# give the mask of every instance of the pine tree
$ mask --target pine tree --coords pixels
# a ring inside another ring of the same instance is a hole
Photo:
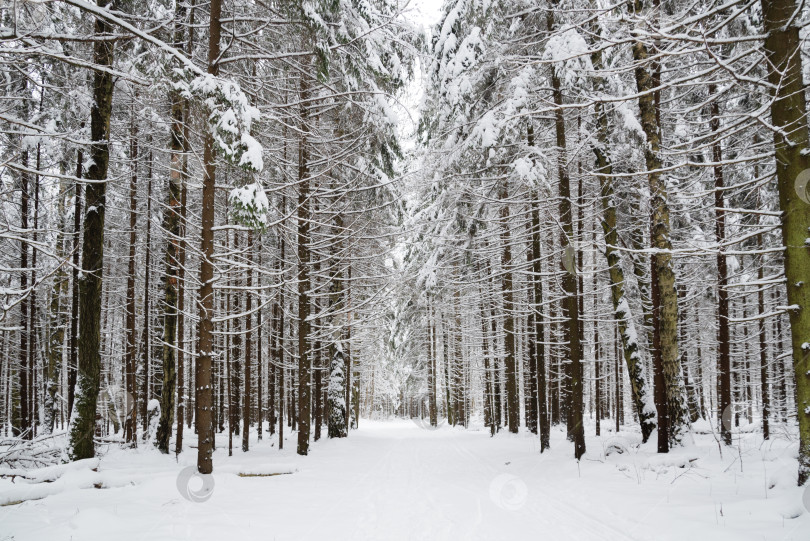
[[[96,404],[100,386],[101,358],[100,351],[102,278],[104,255],[104,220],[106,209],[106,184],[109,160],[109,135],[113,93],[113,76],[109,71],[97,70],[94,74],[93,88],[94,102],[91,112],[91,143],[90,155],[92,162],[85,177],[89,182],[86,192],[86,212],[84,224],[82,252],[82,275],[79,285],[79,308],[78,373],[76,398],[70,434],[70,457],[74,460],[94,457],[95,453],[94,437],[95,433]],[[99,40],[94,43],[93,62],[102,67],[109,67],[113,65],[114,42]],[[94,35],[102,35],[111,31],[110,25],[100,17],[96,17]],[[96,0],[99,7],[105,7],[105,0]]]

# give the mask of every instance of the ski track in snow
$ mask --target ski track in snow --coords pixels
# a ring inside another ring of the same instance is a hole
[[[428,431],[408,421],[381,422],[362,420],[360,429],[341,441],[324,439],[314,444],[308,458],[295,455],[296,434],[288,435],[283,452],[277,451],[277,435],[257,442],[254,433],[249,454],[235,448],[233,457],[227,457],[227,439],[219,435],[214,460],[214,492],[207,502],[195,503],[182,498],[176,486],[179,471],[195,462],[197,452],[188,448],[177,460],[147,448],[126,451],[110,448],[96,472],[86,471],[89,482],[64,483],[64,487],[40,499],[0,508],[0,540],[140,540],[181,539],[229,541],[259,539],[282,540],[503,540],[542,539],[588,541],[697,540],[810,540],[810,513],[802,507],[802,489],[789,485],[796,463],[791,445],[768,449],[767,457],[754,442],[739,445],[745,467],[738,469],[730,449],[721,460],[709,437],[673,453],[672,463],[678,463],[678,454],[700,457],[689,470],[668,465],[647,448],[605,458],[600,452],[613,435],[587,439],[590,451],[578,466],[560,429],[552,433],[552,450],[541,455],[535,435],[502,433],[492,440],[486,430],[449,428]],[[24,480],[0,479],[0,492],[25,490]],[[270,477],[238,477],[238,472],[294,471],[290,474]],[[100,479],[107,489],[91,488]],[[775,486],[766,495],[765,483]]]

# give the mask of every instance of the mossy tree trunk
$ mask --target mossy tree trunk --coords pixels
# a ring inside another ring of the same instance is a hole
[[[621,254],[617,248],[619,244],[619,238],[617,226],[617,213],[613,180],[613,164],[609,149],[609,127],[608,118],[604,103],[597,101],[594,106],[596,125],[596,143],[593,148],[596,159],[596,174],[600,187],[601,216],[600,220],[605,242],[604,254],[607,262],[613,308],[620,338],[623,358],[628,370],[632,398],[639,417],[642,435],[642,442],[646,442],[656,426],[655,410],[650,389],[648,377],[645,372],[638,335],[625,291],[625,279],[622,264]],[[598,50],[590,56],[595,70],[603,69],[602,52]],[[598,78],[595,82],[596,91],[600,94],[604,93],[604,79]]]
[[[810,163],[805,90],[803,85],[799,30],[795,0],[761,0],[764,24],[766,34],[765,47],[769,63],[768,79],[773,88],[774,99],[771,104],[771,112],[776,153],[776,168],[780,207],[782,211],[782,243],[786,247],[784,256],[788,303],[791,307],[789,315],[795,376],[800,441],[798,483],[802,485],[810,479],[810,242],[810,191],[808,184]]]
[[[72,426],[70,432],[69,458],[76,460],[93,457],[95,453],[94,440],[97,400],[100,384],[101,358],[100,327],[106,192],[106,186],[109,158],[109,131],[113,92],[113,75],[107,71],[95,70],[93,88],[94,101],[91,110],[91,165],[85,177],[88,182],[86,193],[87,206],[83,232],[82,261],[82,277],[79,282],[79,307],[78,374]],[[96,65],[109,68],[113,63],[114,41],[95,41],[93,48],[93,60]],[[112,32],[112,27],[97,16],[94,28],[94,35],[104,35]],[[106,7],[105,0],[96,0],[99,7]]]

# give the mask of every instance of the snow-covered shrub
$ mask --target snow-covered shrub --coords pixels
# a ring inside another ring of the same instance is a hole
[[[328,435],[330,438],[341,437],[346,437],[347,434],[345,410],[345,391],[344,356],[339,344],[332,359],[330,367],[330,377],[327,392],[328,420]]]

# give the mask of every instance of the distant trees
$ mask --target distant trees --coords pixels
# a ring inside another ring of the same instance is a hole
[[[767,428],[775,417],[805,419],[801,392],[805,369],[788,370],[782,361],[772,360],[768,337],[783,345],[779,332],[790,314],[795,367],[804,367],[807,356],[801,353],[801,279],[793,276],[807,251],[801,238],[775,236],[782,210],[782,231],[808,227],[799,178],[807,130],[803,90],[790,86],[801,71],[798,40],[788,22],[800,7],[774,1],[762,6],[767,39],[761,40],[757,10],[738,2],[719,9],[711,2],[694,6],[640,2],[606,7],[588,2],[531,4],[519,0],[490,5],[461,0],[447,4],[432,37],[426,102],[422,117],[421,167],[429,169],[409,206],[411,220],[420,226],[409,242],[420,245],[405,258],[415,293],[429,283],[481,299],[495,310],[469,305],[461,315],[466,344],[462,363],[475,366],[472,388],[494,430],[509,416],[512,350],[517,357],[520,405],[532,430],[535,412],[548,411],[552,423],[566,422],[578,458],[584,452],[577,433],[581,417],[613,415],[619,426],[628,408],[646,440],[657,429],[659,452],[679,443],[697,418],[711,419],[727,444],[742,416]],[[426,312],[423,351],[449,367],[460,361],[440,356],[446,339],[431,332],[451,295],[443,292]],[[462,278],[474,261],[496,280]],[[781,203],[770,185],[774,171],[767,158],[775,151]],[[548,430],[541,421],[538,432],[545,450]],[[760,105],[771,102],[773,125]],[[516,253],[527,253],[526,262],[515,265]],[[780,395],[779,415],[773,408],[774,393]],[[512,256],[499,261],[495,247]],[[781,263],[798,265],[782,275]],[[768,130],[774,134],[775,144],[766,143]],[[788,396],[795,384],[798,403]],[[527,217],[521,228],[513,216]],[[498,230],[510,222],[508,236]],[[441,408],[449,420],[454,411]]]
[[[217,432],[241,435],[245,452],[258,424],[266,418],[284,443],[283,422],[298,432],[301,453],[309,451],[311,414],[317,426],[329,420],[328,398],[330,353],[343,343],[345,425],[358,426],[369,337],[389,274],[381,258],[391,247],[399,210],[392,185],[399,156],[394,95],[408,79],[417,41],[396,3],[385,1],[299,4],[278,2],[257,18],[254,6],[241,2],[177,3],[172,24],[165,25],[163,6],[97,3],[72,0],[67,4],[18,4],[1,7],[4,74],[3,89],[11,105],[0,121],[4,162],[14,166],[1,171],[4,228],[0,236],[0,265],[9,272],[2,276],[0,396],[3,427],[27,438],[70,426],[73,458],[92,456],[99,436],[139,445],[147,435],[147,411],[159,412],[154,442],[160,450],[181,452],[184,426],[196,425],[199,472],[210,473]],[[202,177],[202,190],[187,180]],[[193,160],[192,149],[199,149],[203,160]]]

